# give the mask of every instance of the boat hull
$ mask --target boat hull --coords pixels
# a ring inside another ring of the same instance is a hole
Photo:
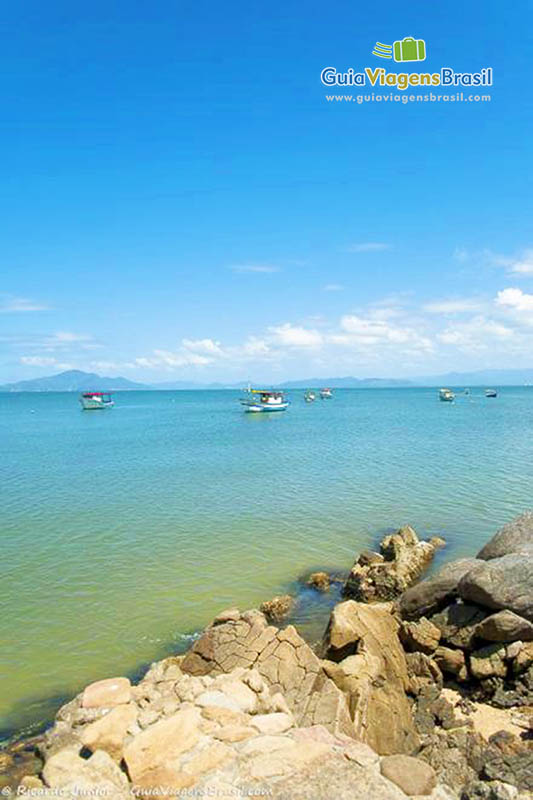
[[[80,403],[82,407],[82,410],[100,410],[109,409],[114,406],[114,401],[105,402],[99,402],[92,400],[81,399]]]
[[[282,403],[275,405],[248,404],[243,404],[245,413],[272,413],[284,411],[288,408],[289,404],[288,402],[286,403]]]

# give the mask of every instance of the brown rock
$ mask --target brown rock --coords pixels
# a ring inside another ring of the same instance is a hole
[[[131,699],[131,684],[128,678],[122,677],[118,677],[95,682],[86,687],[83,693],[82,700],[82,708],[107,707],[116,706],[125,703],[129,703]]]
[[[343,589],[344,596],[360,601],[392,600],[402,594],[422,573],[431,561],[440,544],[420,541],[411,526],[405,526],[395,534],[385,537],[381,543],[381,553],[383,561],[376,563],[361,563],[359,559],[354,565]]]
[[[272,622],[279,622],[286,618],[290,613],[294,605],[294,601],[293,597],[287,594],[288,595],[276,596],[268,601],[262,602],[260,609],[263,614]]]
[[[441,632],[441,644],[469,650],[476,646],[475,642],[477,626],[487,616],[488,612],[474,605],[458,602],[450,605],[437,614],[431,617],[431,621]]]
[[[237,621],[231,621],[208,628],[201,638],[196,641],[181,664],[181,670],[196,675],[219,675],[239,667],[256,670],[269,688],[273,705],[277,694],[284,698],[298,725],[305,726],[323,723],[329,730],[353,735],[353,724],[350,718],[346,698],[324,671],[317,657],[292,625],[280,630],[273,626],[269,626],[264,615],[257,611],[243,613]],[[226,708],[232,701],[226,697]],[[286,710],[284,702],[280,710]],[[239,710],[235,703],[233,710]]]
[[[408,700],[405,693],[409,686],[405,656],[398,637],[398,624],[386,609],[349,600],[337,605],[332,612],[324,642],[326,658],[339,663],[323,662],[324,668],[340,689],[345,692],[349,699],[350,712],[354,722],[356,738],[366,743],[380,754],[387,754],[413,751],[418,741]]]
[[[421,652],[429,655],[435,651],[438,646],[441,637],[441,633],[438,627],[437,627],[424,617],[418,622],[403,622],[399,630],[400,639],[405,649],[410,652]]]
[[[81,735],[81,743],[93,752],[100,749],[106,752],[118,763],[122,758],[124,740],[128,730],[136,720],[138,712],[137,707],[133,704],[124,704],[116,707],[103,717],[84,728]]]
[[[478,637],[488,641],[497,642],[533,641],[533,624],[522,617],[507,609],[505,609],[489,616],[476,626],[475,632]]]
[[[477,679],[482,680],[492,677],[505,677],[507,673],[507,667],[505,662],[506,656],[506,648],[500,644],[492,644],[475,651],[470,655],[470,673]]]
[[[533,643],[526,643],[514,658],[512,662],[512,669],[515,674],[519,674],[524,672],[530,668],[533,664]]]
[[[441,670],[435,660],[426,654],[420,652],[406,653],[406,661],[409,680],[408,692],[413,695],[418,695],[425,687],[435,685],[440,688],[443,686],[443,678]]]
[[[195,780],[200,776],[215,769],[219,769],[236,758],[236,754],[234,750],[221,742],[215,742],[195,754],[183,764],[183,772],[192,776]]]
[[[462,650],[449,648],[440,645],[434,653],[434,658],[437,664],[443,673],[455,675],[459,681],[465,681],[468,677],[464,653]]]
[[[179,784],[181,769],[174,765],[182,754],[194,747],[199,738],[200,712],[195,708],[184,708],[169,718],[163,719],[141,732],[125,748],[124,757],[132,782],[137,783],[152,780],[151,773],[159,769],[163,769],[170,775],[174,774]]]
[[[315,572],[310,575],[307,581],[307,584],[321,592],[328,592],[330,589],[330,576],[325,572]]]
[[[404,755],[391,755],[382,759],[380,766],[381,774],[394,783],[406,794],[410,796],[417,795],[430,795],[437,784],[435,771],[428,763],[419,759]]]

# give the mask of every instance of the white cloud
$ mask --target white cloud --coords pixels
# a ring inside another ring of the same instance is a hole
[[[467,321],[453,324],[449,326],[441,333],[437,337],[439,341],[446,345],[454,346],[461,350],[472,351],[488,349],[496,342],[508,341],[514,337],[514,331],[501,322],[479,315]]]
[[[223,355],[220,342],[208,338],[196,340],[183,339],[182,344],[185,349],[192,352],[201,353],[211,356],[219,356]]]
[[[496,305],[516,310],[520,312],[527,311],[525,312],[533,311],[533,294],[524,293],[520,288],[507,288],[498,292],[495,302],[496,302]]]
[[[11,313],[32,312],[48,310],[47,306],[29,299],[5,295],[0,301],[0,313]]]
[[[510,274],[533,275],[533,249],[527,249],[515,256],[505,256],[496,254],[489,250],[485,251],[487,257],[493,265],[505,268]]]
[[[323,342],[323,338],[321,333],[314,329],[309,329],[302,326],[286,323],[282,325],[270,327],[268,330],[273,336],[276,342],[282,346],[298,348],[316,348],[321,346]]]
[[[471,312],[480,310],[482,304],[478,300],[470,298],[459,298],[455,299],[446,299],[438,301],[434,301],[426,304],[422,307],[424,311],[433,314],[450,314]]]
[[[343,291],[344,287],[340,284],[334,283],[329,283],[331,284],[327,284],[323,287],[323,291],[330,292],[336,292]]]
[[[386,243],[380,242],[364,242],[351,244],[345,248],[347,252],[355,253],[370,252],[376,252],[383,251],[391,249],[391,245]]]
[[[238,264],[230,266],[230,269],[235,272],[242,273],[272,273],[279,272],[280,268],[277,266],[266,264]]]
[[[32,356],[22,356],[19,362],[27,366],[42,367],[54,367],[60,369],[70,369],[73,367],[69,364],[63,363],[52,357]]]

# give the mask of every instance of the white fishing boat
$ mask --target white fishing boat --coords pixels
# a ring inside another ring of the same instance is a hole
[[[249,386],[246,391],[248,396],[240,399],[240,403],[244,406],[244,411],[252,413],[277,412],[285,411],[289,407],[289,402],[286,398],[284,393],[279,391],[253,389]]]
[[[488,398],[496,398],[498,393],[497,394],[497,390],[493,389],[486,389],[485,392],[485,396]]]
[[[439,391],[439,400],[443,402],[453,402],[455,398],[454,392],[448,388],[441,388]]]
[[[111,408],[115,405],[110,393],[106,392],[83,392],[78,398],[83,410],[99,410]]]
[[[322,388],[320,391],[320,395],[321,399],[328,399],[332,398],[333,394],[331,389],[326,387],[327,388]]]
[[[307,390],[304,396],[304,398],[305,402],[310,403],[314,402],[316,399],[316,393],[311,390]]]

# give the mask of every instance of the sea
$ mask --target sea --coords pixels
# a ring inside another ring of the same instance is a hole
[[[0,393],[1,578],[0,583],[0,740],[34,732],[49,722],[57,708],[90,681],[117,675],[139,677],[152,661],[185,650],[216,613],[228,607],[252,608],[274,595],[289,592],[298,598],[293,618],[310,642],[320,638],[337,593],[321,596],[305,587],[305,578],[316,569],[346,573],[361,549],[377,547],[381,536],[409,523],[423,537],[442,535],[447,543],[436,562],[474,554],[503,523],[533,505],[533,387],[502,387],[496,399],[487,399],[481,387],[457,396],[454,404],[439,402],[436,389],[347,389],[334,391],[333,399],[306,404],[301,390],[290,391],[291,407],[282,414],[244,414],[236,391],[172,391],[116,392],[114,409],[83,413],[73,393]]]

